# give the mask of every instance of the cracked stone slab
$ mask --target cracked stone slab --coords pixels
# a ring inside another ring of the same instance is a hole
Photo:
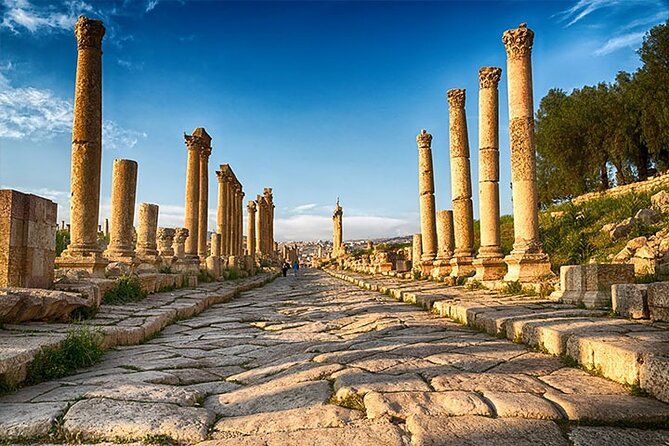
[[[615,394],[624,395],[628,393],[624,387],[619,384],[601,377],[591,375],[582,370],[573,368],[564,368],[545,376],[540,376],[539,379],[544,382],[564,393],[571,394]]]
[[[558,420],[564,418],[553,404],[547,400],[537,395],[529,393],[499,392],[494,392],[484,392],[483,396],[490,401],[499,417],[540,419],[551,420]]]
[[[521,374],[479,373],[458,373],[452,374],[440,375],[432,379],[431,383],[435,390],[439,391],[454,390],[462,390],[482,392],[488,391],[511,392],[521,392],[544,393],[548,388],[545,384],[533,377]]]
[[[576,427],[568,435],[574,446],[607,446],[611,445],[638,446],[664,446],[669,445],[669,430],[647,430],[628,428],[604,427]]]
[[[624,395],[585,395],[563,394],[553,391],[545,393],[545,397],[559,406],[566,414],[569,420],[578,421],[597,421],[610,423],[619,422],[650,423],[656,423],[666,421],[669,417],[669,405],[665,404],[653,399]]]
[[[331,395],[330,384],[326,381],[305,382],[280,386],[275,386],[272,382],[265,384],[243,387],[234,391],[208,397],[205,401],[204,406],[220,415],[228,417],[253,414],[263,412],[270,412],[324,404],[328,401]]]
[[[174,440],[191,443],[204,440],[207,435],[209,426],[214,423],[214,414],[203,408],[185,407],[162,403],[145,403],[126,401],[120,401],[97,398],[76,402],[65,415],[63,428],[66,433],[76,438],[96,440],[140,440],[150,435],[165,436]]]
[[[182,406],[193,406],[204,393],[187,389],[183,387],[144,383],[121,383],[114,385],[108,385],[86,392],[84,398],[104,398],[125,401],[160,403],[167,403],[176,404]]]
[[[386,420],[378,421],[362,421],[343,427],[310,429],[288,432],[279,432],[268,434],[254,435],[215,440],[199,443],[198,446],[291,446],[295,445],[304,446],[370,446],[374,445],[383,446],[404,446],[408,443],[400,428]]]
[[[471,415],[492,416],[492,411],[476,392],[452,391],[450,392],[398,392],[388,393],[370,392],[365,395],[364,402],[368,419],[374,419],[389,416],[394,418],[405,419],[412,414],[456,416]]]
[[[336,392],[336,396],[341,399],[345,398],[353,394],[363,395],[372,391],[394,392],[405,391],[431,391],[430,387],[416,374],[409,373],[397,375],[377,374],[350,369],[347,369],[332,375],[335,379],[334,388]]]
[[[415,415],[407,418],[407,429],[412,433],[412,446],[562,446],[571,446],[569,441],[565,438],[557,425],[551,421],[520,419],[521,418],[498,419],[476,416],[468,416],[456,417]]]
[[[333,405],[323,405],[272,412],[267,412],[244,416],[223,418],[214,427],[213,438],[227,438],[231,436],[265,434],[270,433],[322,428],[342,427],[354,421],[364,419],[364,414],[359,411],[348,409]]]
[[[58,417],[62,415],[67,407],[67,403],[4,403],[0,404],[0,440],[9,440],[28,439],[48,434]]]

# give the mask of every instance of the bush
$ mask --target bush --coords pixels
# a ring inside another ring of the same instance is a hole
[[[198,283],[209,283],[215,281],[215,277],[206,270],[205,269],[201,269],[198,274]]]
[[[68,230],[60,229],[56,231],[56,242],[55,246],[56,256],[60,256],[62,252],[66,249],[70,242],[70,235]]]
[[[72,374],[78,369],[88,367],[100,361],[105,352],[102,346],[102,336],[100,332],[92,330],[86,326],[80,326],[70,330],[61,345],[57,347],[46,347],[41,349],[28,367],[26,384],[30,385],[49,380],[56,379]]]
[[[103,298],[103,302],[107,304],[120,304],[139,301],[147,297],[147,293],[141,289],[141,285],[139,279],[135,277],[123,276],[116,282],[114,287],[106,292]]]
[[[239,270],[236,268],[230,268],[228,271],[227,281],[228,280],[235,280],[239,278],[240,276]]]
[[[504,292],[507,294],[516,295],[521,294],[523,293],[523,289],[522,284],[518,281],[514,281],[512,282],[507,282],[504,288]]]

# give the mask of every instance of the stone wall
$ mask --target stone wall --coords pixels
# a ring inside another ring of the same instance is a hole
[[[34,195],[22,193],[14,190],[0,190],[0,287],[51,288],[54,277],[55,243],[57,205],[52,201]]]
[[[636,193],[653,191],[662,188],[669,188],[669,171],[663,174],[659,174],[644,181],[637,182],[623,185],[599,192],[593,192],[581,195],[571,200],[572,204],[581,204],[595,199],[607,197],[607,198],[620,196],[634,192]]]

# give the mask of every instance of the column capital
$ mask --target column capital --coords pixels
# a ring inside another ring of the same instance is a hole
[[[451,89],[447,91],[447,96],[449,107],[458,108],[464,108],[465,104],[466,94],[465,89]]]
[[[201,149],[202,145],[201,140],[197,136],[189,135],[185,133],[184,134],[184,139],[188,150],[198,151],[198,153]]]
[[[200,155],[208,159],[211,154],[213,148],[205,146],[201,146],[200,149]]]
[[[419,149],[429,149],[431,146],[432,139],[432,135],[425,130],[427,129],[422,129],[420,133],[417,135],[416,140]]]
[[[533,44],[534,32],[528,28],[526,23],[521,23],[518,28],[508,30],[504,32],[502,38],[508,57],[514,59],[530,55]]]
[[[252,200],[250,200],[247,205],[247,209],[249,213],[255,213],[257,209],[257,207],[256,202]]]
[[[499,81],[501,77],[502,69],[498,67],[481,67],[479,70],[479,74],[480,88],[497,88]]]
[[[105,33],[105,28],[101,20],[90,19],[82,15],[78,19],[74,27],[74,31],[79,49],[86,48],[91,48],[100,49],[102,40]]]

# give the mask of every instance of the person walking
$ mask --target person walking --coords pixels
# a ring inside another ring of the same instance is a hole
[[[290,268],[290,266],[287,261],[286,263],[285,260],[282,266],[282,273],[283,277],[285,277],[287,276],[287,272]]]
[[[293,263],[293,268],[295,276],[299,275],[298,274],[299,268],[299,264],[298,260],[295,260]]]

